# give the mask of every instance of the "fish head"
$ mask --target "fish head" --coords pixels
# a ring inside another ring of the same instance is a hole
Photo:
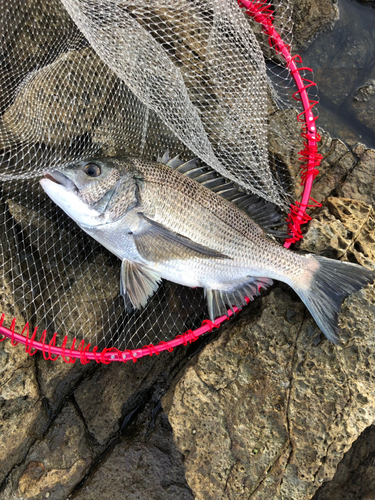
[[[114,202],[118,197],[119,192],[124,192],[128,198],[122,200],[122,206],[126,209],[134,205],[136,186],[133,172],[128,168],[124,167],[124,163],[119,162],[114,159],[90,159],[79,161],[60,170],[49,172],[40,182],[41,186],[51,199],[82,227],[93,227],[112,222],[119,216],[119,211],[114,209]]]

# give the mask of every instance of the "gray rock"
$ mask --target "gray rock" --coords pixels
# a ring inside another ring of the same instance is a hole
[[[91,48],[86,48],[79,51],[72,51],[60,55],[54,62],[31,74],[27,78],[22,84],[13,103],[4,113],[3,121],[7,129],[23,142],[42,143],[49,145],[55,145],[81,135],[90,130],[97,116],[103,108],[116,79],[115,75],[111,71],[99,58]]]
[[[375,489],[375,477],[374,473],[375,469],[374,455],[375,449],[375,426],[371,424],[361,435],[346,454],[338,467],[334,479],[322,485],[312,500],[355,500],[359,499],[368,500],[372,500]]]
[[[360,87],[356,92],[353,98],[352,107],[353,112],[355,117],[362,123],[369,128],[375,131],[375,80],[371,80],[364,85]],[[372,74],[375,76],[375,69]]]
[[[338,18],[339,12],[337,4],[337,0],[293,0],[292,3],[293,12],[292,17],[294,22],[293,35],[294,49],[298,51],[306,48],[316,36],[321,31],[325,28],[331,27]]]
[[[131,414],[141,403],[144,393],[149,390],[157,377],[162,374],[166,377],[170,377],[170,369],[183,355],[183,350],[178,350],[173,354],[165,352],[156,357],[144,359],[137,363],[129,362],[125,364],[119,363],[101,366],[77,388],[74,394],[75,398],[90,431],[93,436],[100,445],[105,445],[113,435],[119,431],[121,425],[122,417],[127,414]]]
[[[106,459],[74,496],[74,500],[101,500],[123,498],[125,491],[126,499],[133,500],[139,499],[162,500],[193,500],[193,496],[186,483],[181,456],[173,442],[172,432],[166,416],[163,412],[158,413],[156,418],[152,417],[158,410],[158,406],[151,411],[152,402],[137,419],[134,430],[130,428],[126,438],[116,445]]]
[[[338,191],[339,195],[346,198],[350,198],[374,205],[375,203],[375,193],[373,187],[375,184],[375,150],[366,150],[363,154],[353,170],[350,172],[342,186]]]
[[[360,2],[360,3],[367,4],[368,4],[372,6],[375,6],[375,0],[356,0]]]
[[[73,487],[84,474],[92,460],[92,453],[87,443],[85,427],[72,405],[68,404],[63,409],[52,425],[44,438],[33,445],[22,465],[15,469],[11,475],[3,495],[4,500],[27,499],[38,500],[44,498],[48,498],[52,500],[60,500],[67,497]]]

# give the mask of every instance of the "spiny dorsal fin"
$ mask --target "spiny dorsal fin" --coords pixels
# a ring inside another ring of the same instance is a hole
[[[172,159],[169,156],[169,150],[167,150],[162,157],[158,157],[157,161],[166,165],[196,181],[222,197],[235,204],[247,213],[251,219],[264,229],[267,234],[281,238],[286,238],[289,236],[283,231],[276,231],[270,228],[277,226],[285,226],[285,223],[281,221],[281,216],[276,205],[268,202],[256,195],[247,193],[238,188],[234,182],[228,180],[209,167],[200,165],[199,159],[195,158],[186,162],[181,161],[178,156]]]

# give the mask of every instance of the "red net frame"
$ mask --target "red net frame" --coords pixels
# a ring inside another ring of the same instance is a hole
[[[301,163],[301,183],[304,187],[301,199],[290,206],[290,210],[287,219],[289,237],[283,245],[287,248],[302,238],[301,225],[306,223],[312,219],[306,212],[306,208],[320,206],[310,195],[314,179],[319,173],[317,168],[321,161],[322,157],[318,152],[317,143],[321,140],[316,128],[317,117],[312,110],[318,101],[310,99],[307,90],[317,84],[301,75],[307,71],[312,73],[312,69],[303,66],[302,59],[299,55],[291,55],[289,46],[284,42],[274,26],[273,10],[268,0],[238,0],[239,7],[246,9],[246,14],[262,26],[263,33],[267,36],[270,47],[283,58],[297,88],[292,97],[301,103],[303,111],[298,114],[297,119],[302,125],[301,135],[304,140],[304,147],[299,153],[299,159]],[[28,323],[23,327],[21,334],[16,333],[16,317],[8,328],[3,325],[5,314],[0,319],[0,333],[3,337],[0,341],[10,339],[12,345],[23,344],[27,353],[32,356],[37,352],[41,351],[45,360],[55,361],[60,358],[67,363],[74,363],[78,358],[83,365],[93,360],[99,363],[108,364],[115,361],[126,362],[130,360],[134,362],[138,359],[145,356],[159,355],[163,351],[171,351],[179,345],[186,345],[195,341],[201,336],[218,327],[239,311],[237,307],[233,307],[233,311],[228,309],[228,315],[221,316],[214,321],[204,320],[201,326],[194,331],[190,330],[167,342],[161,342],[155,345],[151,344],[138,349],[122,351],[116,348],[106,348],[101,351],[90,343],[86,344],[84,339],[79,343],[74,338],[71,345],[67,348],[68,336],[64,337],[61,347],[56,346],[57,332],[50,341],[46,343],[47,331],[43,331],[39,339],[35,341],[38,331],[37,326],[30,335],[30,327]]]

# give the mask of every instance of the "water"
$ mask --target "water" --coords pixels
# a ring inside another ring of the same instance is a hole
[[[365,143],[368,147],[375,148],[375,9],[351,0],[339,0],[340,17],[332,29],[320,34],[305,52],[301,53],[304,64],[314,69],[314,79],[318,86],[320,99],[318,125],[324,128],[334,137],[338,137],[350,144],[359,141]]]

